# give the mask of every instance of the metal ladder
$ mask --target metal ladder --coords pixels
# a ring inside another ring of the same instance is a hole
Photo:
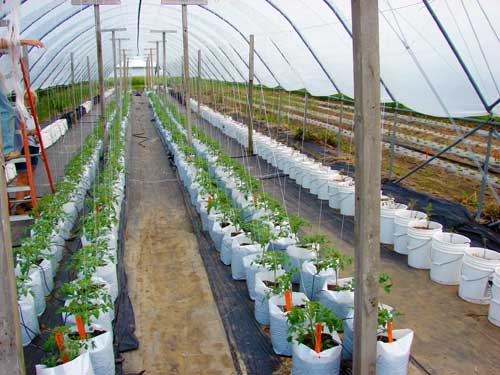
[[[28,176],[28,185],[22,186],[7,186],[7,193],[9,197],[10,216],[10,221],[13,222],[31,220],[34,218],[27,214],[20,215],[12,214],[12,210],[17,204],[31,202],[33,208],[35,208],[37,204],[36,190],[32,165],[31,162],[31,156],[29,151],[28,138],[24,120],[21,115],[20,127],[24,153],[22,157],[11,160],[10,162],[15,164],[25,162]],[[24,83],[29,101],[30,108],[32,113],[38,137],[41,154],[47,175],[52,194],[55,191],[49,165],[42,138],[41,130],[35,110],[29,82],[25,66],[22,58],[20,58],[20,62]],[[30,197],[26,199],[18,200],[10,198],[10,193],[17,193],[19,192],[30,192]]]

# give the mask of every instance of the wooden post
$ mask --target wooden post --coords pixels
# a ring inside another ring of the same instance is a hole
[[[116,55],[116,37],[115,30],[111,30],[112,35],[112,39],[113,57],[113,70],[114,84],[115,96],[117,100],[117,105],[121,104],[120,103],[120,94],[118,89],[117,74],[116,66],[117,62]]]
[[[253,156],[253,93],[254,71],[254,35],[252,34],[249,39],[249,72],[248,93],[247,97],[248,103],[247,102],[248,110],[248,154]]]
[[[127,65],[126,52],[125,50],[120,51],[123,53],[123,66],[121,71],[122,75],[122,83],[123,91],[126,92],[127,90],[126,70]]]
[[[164,30],[162,33],[162,45],[163,59],[162,63],[163,67],[162,72],[163,78],[163,82],[165,93],[166,96],[168,92],[167,86],[166,71],[166,33]]]
[[[27,79],[31,86],[30,74],[29,55],[28,51],[28,47],[27,45],[23,45],[22,47],[23,61],[26,69],[27,75]]]
[[[353,41],[355,114],[354,115],[356,156],[355,191],[355,276],[356,284],[354,319],[354,375],[374,375],[376,370],[378,297],[378,283],[380,248],[380,201],[381,155],[380,106],[379,35],[378,16],[378,0],[351,0]]]
[[[157,87],[157,92],[159,93],[160,78],[159,69],[160,71],[159,58],[159,41],[156,41],[156,75],[157,81],[156,79]]]
[[[188,144],[192,145],[191,113],[190,102],[189,70],[189,57],[188,34],[187,4],[181,4],[182,12],[182,16],[183,38],[183,60],[184,72],[183,79],[184,93],[184,97],[186,109],[186,118],[187,132]]]
[[[94,5],[95,26],[96,30],[97,59],[98,67],[99,92],[100,98],[100,113],[101,125],[103,129],[103,136],[105,140],[106,122],[105,102],[104,95],[105,91],[104,80],[103,56],[102,51],[102,40],[100,20],[100,12],[99,5]]]
[[[202,67],[201,58],[201,50],[198,50],[198,70],[197,89],[197,107],[198,115],[201,119],[201,104],[202,100],[201,93],[202,89],[201,84],[201,65]]]
[[[0,223],[1,227],[0,234],[0,333],[1,340],[0,349],[0,362],[2,367],[8,374],[17,375],[25,375],[24,357],[20,327],[20,321],[18,309],[18,300],[11,242],[11,232],[9,216],[9,204],[7,194],[5,176],[3,172],[0,175],[0,210],[1,218]],[[0,161],[3,166],[5,162],[2,149],[0,156]],[[0,131],[0,146],[2,143],[2,136]]]
[[[91,74],[90,61],[89,56],[86,57],[87,67],[88,84],[90,99],[91,97],[92,104],[93,106],[92,93],[92,81]]]
[[[77,122],[76,100],[75,87],[75,74],[74,57],[74,53],[72,52],[70,53],[71,73],[72,95],[73,103],[73,114],[75,122],[75,126]]]

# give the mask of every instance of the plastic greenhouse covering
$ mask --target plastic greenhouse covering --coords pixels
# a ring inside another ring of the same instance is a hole
[[[191,75],[195,74],[197,50],[201,49],[203,58],[202,78],[244,82],[248,75],[248,36],[255,34],[256,61],[256,82],[269,87],[280,86],[287,90],[305,89],[313,96],[324,96],[340,93],[353,97],[353,68],[350,0],[208,0],[208,6],[189,6],[189,24]],[[467,116],[499,114],[500,41],[499,34],[500,7],[497,0],[379,0],[381,71],[381,93],[383,102],[399,102],[419,112],[437,116]],[[93,6],[72,5],[71,1],[51,0],[22,0],[19,8],[21,37],[39,39],[46,45],[43,49],[32,48],[29,52],[31,80],[34,87],[39,88],[68,83],[70,79],[70,53],[74,51],[76,62],[76,78],[80,81],[87,81],[86,58],[91,57],[93,80],[97,77],[94,16]],[[102,28],[126,27],[127,31],[118,34],[131,40],[122,43],[122,48],[131,48],[134,54],[142,54],[145,48],[154,46],[148,41],[161,38],[160,34],[149,33],[153,29],[177,29],[177,34],[167,34],[167,74],[180,76],[182,54],[181,7],[162,5],[160,0],[122,0],[121,5],[101,6]],[[112,73],[111,33],[103,33],[105,74]],[[6,2],[1,12],[4,19],[15,19],[12,2]],[[3,56],[0,68],[4,71],[9,58]],[[433,19],[432,11],[442,27]],[[5,27],[0,30],[5,37]]]

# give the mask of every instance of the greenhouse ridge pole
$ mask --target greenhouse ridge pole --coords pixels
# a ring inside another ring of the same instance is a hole
[[[252,34],[249,38],[249,70],[248,93],[247,97],[248,103],[248,154],[253,156],[253,96],[254,74],[254,35]]]
[[[105,141],[106,125],[105,100],[104,95],[105,91],[104,82],[103,54],[102,51],[102,40],[100,20],[100,12],[99,5],[94,5],[95,24],[96,32],[97,57],[98,69],[99,91],[100,101],[100,117],[103,134],[103,138]]]
[[[355,221],[354,225],[355,273],[356,286],[354,316],[354,353],[353,374],[358,375],[375,375],[376,369],[378,314],[378,281],[380,250],[380,201],[381,157],[380,105],[379,27],[378,20],[378,0],[351,0],[353,39],[354,87],[355,109],[354,113],[356,158],[355,187]]]

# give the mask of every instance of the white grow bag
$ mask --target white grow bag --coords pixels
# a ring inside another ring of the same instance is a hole
[[[313,350],[305,345],[301,344],[294,340],[292,347],[292,375],[335,375],[339,374],[340,370],[342,350],[341,340],[337,333],[334,332],[330,334],[334,340],[339,343],[339,345],[321,352],[317,353]]]
[[[354,216],[355,212],[355,186],[353,183],[348,185],[341,185],[338,187],[339,197],[339,207],[342,215],[349,216]]]
[[[35,309],[34,297],[30,293],[26,296],[21,296],[18,301],[18,307],[22,338],[22,345],[27,346],[40,332],[39,324]]]
[[[432,263],[430,273],[431,280],[444,285],[458,285],[460,282],[460,276],[462,265],[462,261],[465,249],[470,248],[470,239],[464,236],[454,233],[436,233],[433,237],[431,247],[431,255]]]
[[[301,278],[300,291],[306,294],[309,299],[313,300],[317,299],[317,295],[322,289],[327,280],[331,278],[335,278],[335,272],[333,269],[329,269],[323,270],[317,274],[316,268],[312,261],[304,261],[302,265],[301,272]]]
[[[237,241],[233,241],[232,247],[231,268],[232,276],[234,280],[246,280],[246,272],[245,268],[243,264],[243,258],[248,255],[258,253],[262,253],[262,248],[257,244],[253,244],[250,239],[245,236],[243,239]],[[248,245],[239,246],[241,243],[251,243]]]
[[[488,320],[493,324],[500,327],[500,268],[497,268],[494,273],[493,278],[492,292],[492,296],[489,309]]]
[[[408,256],[407,260],[409,266],[418,269],[430,269],[432,264],[431,259],[431,244],[434,234],[442,232],[442,225],[436,222],[423,220],[409,222],[407,231],[408,235],[408,246],[407,244]],[[430,229],[421,229],[427,227]]]
[[[300,283],[300,271],[302,268],[302,264],[306,261],[315,258],[315,252],[309,249],[292,245],[287,248],[286,252],[290,259],[290,265],[285,263],[285,268],[288,272],[292,268],[297,268],[299,271],[294,274],[292,280],[293,283]]]
[[[385,343],[381,341],[377,341],[377,350],[376,373],[378,375],[406,375],[408,371],[408,366],[414,332],[409,329],[393,330],[393,338],[396,340],[391,343]]]
[[[277,295],[270,298],[268,302],[269,304],[270,332],[274,352],[279,355],[290,356],[292,355],[292,344],[288,340],[288,331],[289,325],[287,319],[287,313],[277,306],[285,306],[285,297],[282,295]],[[309,300],[305,294],[298,292],[291,292],[292,306],[300,305]]]
[[[89,340],[89,353],[91,362],[95,375],[106,375],[115,373],[115,362],[113,346],[113,332],[105,329],[96,325],[92,325],[91,330],[101,330],[107,332],[100,334],[100,335]]]
[[[255,318],[257,322],[264,325],[270,325],[269,310],[269,300],[266,294],[272,290],[264,284],[264,281],[275,281],[274,275],[274,271],[264,271],[256,274],[255,279]],[[276,273],[276,278],[282,275],[286,272],[282,270],[278,270]]]
[[[267,268],[259,264],[254,264],[257,258],[257,257],[261,257],[262,253],[253,253],[255,254],[248,255],[243,258],[243,263],[246,273],[246,282],[249,295],[251,300],[255,300],[255,277],[257,273],[262,272],[268,270]]]
[[[227,265],[231,265],[232,251],[232,246],[234,241],[239,241],[243,238],[247,238],[246,237],[243,232],[235,236],[231,236],[231,233],[228,233],[223,237],[220,252],[220,259],[223,264]]]
[[[320,303],[324,306],[333,310],[336,317],[340,319],[344,319],[351,315],[354,310],[354,292],[349,290],[333,291],[328,289],[328,285],[335,285],[335,278],[327,280],[327,281],[324,285],[322,291],[318,293],[318,298]],[[351,277],[339,279],[339,285],[343,286],[350,282],[354,278]]]
[[[418,211],[408,210],[402,210],[396,212],[394,218],[394,251],[400,254],[408,255],[407,242],[407,234],[408,224],[412,221],[425,219],[428,218],[426,214]]]
[[[478,304],[489,304],[491,297],[491,287],[490,282],[493,278],[493,274],[496,268],[500,267],[500,254],[492,250],[474,247],[465,250],[465,254],[463,260],[459,290],[458,295],[466,301]]]
[[[36,365],[36,375],[95,375],[91,362],[89,353],[85,352],[76,358],[71,361],[61,365],[52,368],[48,368],[44,365]]]

